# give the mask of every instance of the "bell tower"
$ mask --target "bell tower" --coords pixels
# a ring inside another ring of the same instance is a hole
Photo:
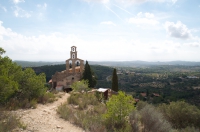
[[[82,73],[84,69],[84,61],[78,58],[77,55],[77,48],[76,46],[72,46],[71,49],[70,53],[70,57],[67,61],[66,59],[66,69],[67,73],[78,73],[78,72]]]
[[[72,46],[71,48],[70,57],[72,59],[77,59],[77,53],[76,46]]]

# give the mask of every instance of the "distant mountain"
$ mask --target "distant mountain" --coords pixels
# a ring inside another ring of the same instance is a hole
[[[52,62],[38,61],[21,61],[18,60],[14,61],[14,62],[23,67],[35,67],[47,65],[52,65],[65,64],[64,60],[63,62]]]
[[[146,66],[161,65],[176,65],[191,66],[200,66],[200,62],[196,62],[184,61],[175,61],[161,62],[157,61],[159,62],[155,62],[139,61],[89,61],[89,63],[95,65],[93,64],[99,65],[112,66],[127,67],[135,67]]]
[[[139,61],[89,61],[89,64],[92,65],[102,65],[106,66],[123,67],[139,67],[143,66],[147,67],[145,66],[162,65],[174,65],[191,66],[200,66],[200,62],[181,61],[175,61],[161,62],[159,61],[155,62]],[[40,61],[36,62],[28,61],[13,61],[15,62],[19,65],[21,65],[23,67],[35,67],[47,65],[52,65],[65,64],[64,60],[63,62],[50,62]]]

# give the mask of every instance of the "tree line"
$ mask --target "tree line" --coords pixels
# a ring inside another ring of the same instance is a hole
[[[27,105],[28,102],[35,102],[46,93],[47,88],[45,86],[46,81],[45,77],[46,78],[44,73],[42,73],[38,75],[30,68],[23,68],[12,61],[9,57],[5,56],[4,58],[3,54],[7,51],[0,47],[0,105],[8,105],[6,104],[13,105],[18,105],[16,104],[22,105],[26,102],[27,103],[23,105]]]

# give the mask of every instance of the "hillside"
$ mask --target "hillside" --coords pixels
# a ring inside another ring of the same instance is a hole
[[[21,109],[13,112],[15,113],[19,116],[21,121],[27,126],[25,130],[18,130],[21,132],[31,132],[29,131],[36,132],[34,131],[41,132],[66,132],[66,130],[69,131],[78,132],[82,132],[84,131],[80,128],[60,118],[56,111],[58,106],[65,102],[70,95],[67,93],[59,93],[61,97],[56,101],[50,104],[44,104],[46,105],[39,104],[36,109],[26,109],[28,110]]]
[[[113,68],[105,66],[95,65],[91,65],[91,67],[95,74],[97,78],[98,82],[96,87],[106,87],[111,86],[109,82],[106,81],[106,77],[112,75]],[[51,78],[53,74],[54,75],[58,70],[58,72],[62,71],[66,69],[66,65],[64,64],[60,64],[62,65],[49,65],[36,67],[32,67],[33,69],[36,73],[36,74],[45,73],[46,75],[46,79],[47,83]]]
[[[170,65],[158,65],[160,66],[137,67],[118,67],[119,89],[125,91],[133,96],[145,101],[147,100],[150,103],[158,104],[164,102],[166,103],[171,101],[184,100],[190,103],[195,105],[200,106],[200,101],[199,99],[200,95],[200,66],[192,66]],[[96,88],[111,88],[111,81],[110,81],[113,70],[112,67],[97,65],[91,65],[91,69],[92,68],[97,78],[97,83]],[[37,74],[45,72],[46,76],[46,81],[48,82],[53,74],[57,71],[61,71],[65,70],[65,63],[60,65],[53,65],[36,67],[32,67]],[[148,91],[149,93],[149,97],[142,97],[139,93],[145,93]],[[190,79],[186,76],[195,76],[199,78],[195,79]],[[153,92],[159,94],[159,97],[152,97]]]
[[[89,61],[89,64],[92,65],[102,65],[106,66],[123,67],[144,67],[151,66],[168,65],[173,65],[190,66],[200,66],[200,62],[184,61],[174,61],[158,62],[160,61],[155,62],[139,61]],[[33,62],[35,61],[21,61],[15,60],[17,61],[13,61],[15,62],[19,65],[21,65],[23,67],[35,67],[47,65],[52,65],[65,64],[64,60],[63,62],[51,62],[37,61]]]

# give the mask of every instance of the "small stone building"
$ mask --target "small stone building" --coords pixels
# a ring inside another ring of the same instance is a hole
[[[66,59],[66,70],[60,72],[56,72],[53,76],[52,74],[52,86],[54,89],[58,86],[63,86],[63,89],[67,91],[70,91],[71,87],[71,84],[76,81],[79,81],[81,78],[82,74],[84,70],[84,60],[78,58],[77,55],[77,48],[76,46],[72,46],[71,49],[70,53],[70,57],[67,61]]]

